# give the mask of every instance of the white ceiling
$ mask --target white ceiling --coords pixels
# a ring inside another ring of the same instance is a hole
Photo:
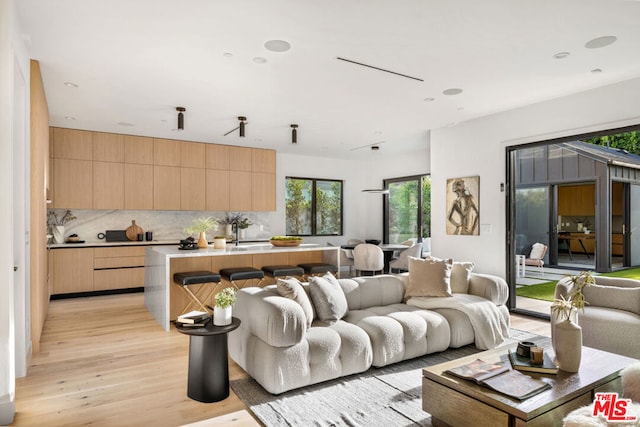
[[[403,152],[427,144],[428,130],[640,76],[640,1],[624,0],[369,0],[16,0],[20,23],[33,59],[40,61],[52,125],[65,127],[275,149],[281,152],[352,158]],[[585,43],[600,36],[616,36],[618,41],[604,48],[587,49]],[[263,45],[268,40],[287,40],[292,46],[288,52],[270,52]],[[338,56],[417,78],[421,81],[341,61]],[[245,139],[236,132],[222,136],[238,125],[237,116],[248,116]],[[178,132],[176,106],[186,106],[185,130]],[[290,143],[292,122],[299,125],[297,146]],[[453,88],[464,89],[460,95],[443,95],[443,91]],[[566,59],[553,59],[557,52],[570,52]],[[380,151],[372,152],[367,146],[381,142]],[[268,62],[257,64],[253,58],[263,57]],[[65,87],[65,82],[76,83],[78,88]]]

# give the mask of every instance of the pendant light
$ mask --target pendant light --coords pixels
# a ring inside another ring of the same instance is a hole
[[[290,127],[292,128],[291,135],[291,143],[293,144],[297,144],[297,131],[298,125],[296,124],[291,124]]]
[[[245,123],[247,119],[245,116],[239,116],[238,119],[240,121],[239,126],[239,136],[241,137],[245,137]]]
[[[184,113],[186,110],[186,108],[182,107],[176,107],[176,109],[178,112],[177,125],[177,129],[179,130],[183,130],[184,128]]]

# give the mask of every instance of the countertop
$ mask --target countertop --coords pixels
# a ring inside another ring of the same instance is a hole
[[[97,241],[81,243],[69,243],[57,244],[53,243],[48,245],[48,249],[60,249],[79,248],[102,247],[136,246],[166,246],[175,245],[176,249],[179,245],[179,239],[174,240],[169,240],[159,241],[155,240],[151,241],[125,241],[115,242]],[[268,244],[270,247],[269,240],[248,240],[246,241],[241,241],[239,245],[256,244]],[[228,244],[229,247],[232,244]],[[210,242],[211,246],[212,242]]]
[[[228,243],[225,249],[214,249],[211,244],[207,249],[182,250],[175,246],[166,246],[149,248],[155,253],[166,256],[170,258],[209,256],[239,255],[244,254],[258,254],[284,252],[298,252],[322,250],[336,250],[340,247],[332,246],[324,246],[317,244],[304,244],[294,247],[276,247],[268,243],[242,243],[238,246]]]

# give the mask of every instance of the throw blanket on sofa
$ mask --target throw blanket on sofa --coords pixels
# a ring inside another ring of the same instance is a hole
[[[492,349],[504,342],[505,338],[509,336],[508,327],[507,323],[500,313],[495,304],[481,297],[467,294],[454,294],[453,297],[411,297],[406,303],[413,306],[425,309],[436,309],[445,308],[458,310],[466,314],[470,321],[474,330],[475,340],[475,345],[480,349]]]

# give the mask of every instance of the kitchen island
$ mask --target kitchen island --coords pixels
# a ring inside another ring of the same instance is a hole
[[[171,320],[175,320],[182,309],[188,302],[184,294],[177,286],[173,286],[173,274],[178,272],[206,270],[216,272],[223,268],[248,266],[259,268],[268,265],[296,265],[302,263],[323,262],[323,253],[328,250],[339,251],[340,247],[330,246],[322,246],[314,244],[302,244],[296,247],[275,247],[270,244],[242,244],[238,246],[227,245],[226,249],[215,249],[211,247],[206,249],[188,250],[181,250],[176,246],[148,246],[145,251],[145,283],[144,290],[146,307],[165,330],[169,330]],[[224,280],[216,285],[214,293],[232,285]],[[265,280],[262,285],[271,283]],[[208,284],[198,286],[212,286]]]

